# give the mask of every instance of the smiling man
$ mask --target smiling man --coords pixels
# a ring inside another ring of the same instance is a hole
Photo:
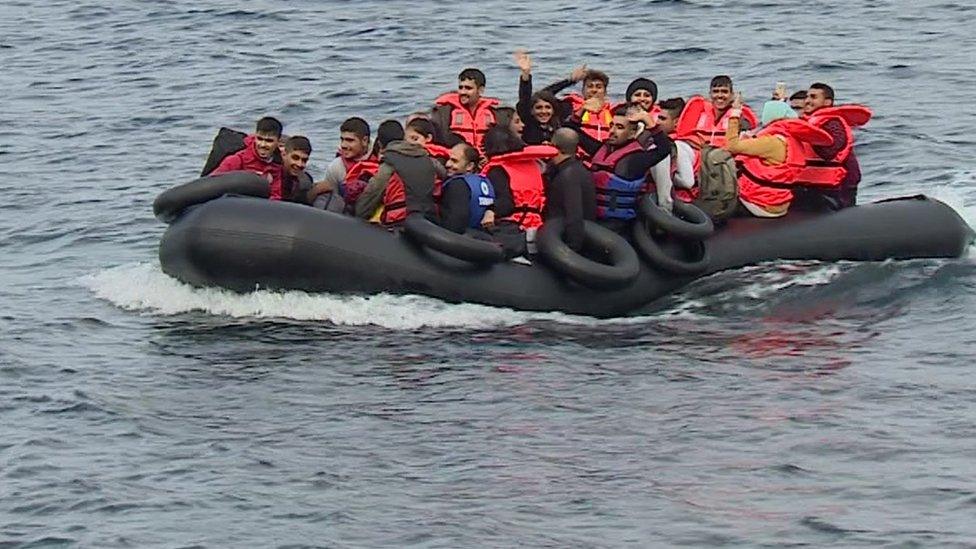
[[[677,126],[680,136],[701,146],[705,144],[721,148],[726,142],[725,137],[734,91],[732,79],[726,75],[718,75],[711,79],[708,99],[698,96],[691,98],[686,105]],[[746,131],[758,127],[758,119],[753,111],[744,104],[741,111],[741,130]]]
[[[499,103],[498,99],[485,97],[486,78],[483,72],[475,68],[466,68],[459,74],[457,91],[444,94],[437,98],[430,118],[436,129],[436,143],[443,145],[450,143],[449,134],[453,133],[463,138],[465,142],[481,150],[485,133],[495,124],[495,115],[493,110]]]
[[[232,171],[250,171],[266,177],[273,191],[276,184],[280,190],[281,165],[274,161],[274,153],[278,148],[282,132],[282,123],[273,117],[263,117],[257,122],[254,134],[245,137],[243,149],[223,159],[216,169],[209,174],[214,175]]]
[[[344,194],[342,187],[347,171],[354,165],[366,157],[369,149],[370,131],[368,123],[360,117],[351,117],[343,122],[340,127],[339,146],[336,156],[327,167],[322,181],[317,182],[315,186],[317,193],[332,192],[338,190]]]
[[[825,205],[831,209],[838,209],[856,205],[856,197],[861,175],[859,163],[854,151],[854,129],[866,124],[872,116],[871,110],[862,105],[835,105],[834,89],[827,84],[818,82],[810,85],[805,99],[802,118],[832,136],[832,145],[805,148],[806,164],[799,178],[799,183],[805,187],[797,196],[798,207],[805,209],[819,209]]]
[[[312,186],[312,179],[305,170],[312,150],[310,142],[305,136],[291,136],[285,141],[282,158],[282,189],[281,194],[283,200],[302,203],[307,203],[307,194]]]
[[[216,175],[227,172],[240,171],[254,172],[267,178],[269,187],[269,199],[274,200],[281,200],[281,164],[275,161],[274,154],[281,140],[281,123],[278,119],[267,116],[259,120],[254,129],[254,133],[244,138],[244,148],[222,160],[210,175]]]
[[[611,123],[613,106],[607,96],[609,77],[606,73],[598,70],[588,69],[585,64],[574,69],[568,78],[556,82],[546,87],[543,91],[555,95],[577,82],[582,82],[582,94],[576,93],[570,93],[561,98],[561,116],[573,122],[575,127],[591,139],[600,142],[608,137]]]
[[[664,168],[669,167],[670,145],[665,134],[656,128],[647,131],[648,143],[642,144],[638,137],[637,115],[641,112],[636,104],[623,104],[615,107],[607,138],[596,150],[586,150],[592,155],[591,166],[596,193],[597,219],[602,225],[622,233],[637,216],[638,205],[643,194],[649,190],[647,175],[660,162]],[[670,178],[660,181],[660,188],[655,184],[659,205],[670,211],[672,202]],[[590,140],[585,140],[580,143],[585,148],[594,146]]]

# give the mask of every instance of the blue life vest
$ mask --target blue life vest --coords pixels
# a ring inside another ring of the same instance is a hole
[[[615,219],[628,220],[637,218],[638,200],[644,190],[646,183],[645,177],[628,181],[614,174],[606,172],[595,172],[593,176],[597,208],[597,219]]]
[[[485,176],[477,174],[464,174],[463,176],[459,175],[454,176],[444,182],[444,188],[450,182],[456,179],[463,179],[469,189],[469,216],[468,227],[473,228],[480,228],[482,219],[486,210],[494,204],[495,196],[495,192],[492,184],[489,179]]]

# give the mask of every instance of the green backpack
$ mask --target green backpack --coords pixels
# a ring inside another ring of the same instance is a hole
[[[716,221],[729,218],[736,209],[738,202],[738,179],[735,161],[728,151],[708,145],[704,145],[701,150],[701,161],[697,176],[697,181],[699,188],[699,196],[692,202]]]

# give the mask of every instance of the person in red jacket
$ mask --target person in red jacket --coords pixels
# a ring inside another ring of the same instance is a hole
[[[270,186],[270,199],[275,200],[281,200],[281,180],[282,169],[280,164],[274,160],[274,152],[278,149],[282,133],[282,123],[273,117],[263,117],[257,122],[254,134],[244,137],[245,148],[227,157],[209,175],[216,175],[232,171],[250,171],[266,177]]]
[[[474,68],[466,68],[459,74],[457,91],[444,94],[437,98],[431,114],[431,120],[437,129],[435,142],[444,145],[453,145],[450,133],[457,134],[472,146],[481,149],[485,133],[495,124],[494,108],[499,104],[498,99],[483,97],[486,85],[486,78],[483,72]]]

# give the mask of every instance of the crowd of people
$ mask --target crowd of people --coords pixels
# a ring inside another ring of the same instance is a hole
[[[313,148],[305,136],[282,137],[282,123],[271,117],[261,118],[241,150],[224,158],[211,175],[238,170],[254,171],[269,178],[271,200],[287,200],[352,215],[391,228],[399,227],[409,214],[420,214],[452,231],[499,241],[512,258],[531,250],[535,232],[548,218],[561,217],[565,223],[564,241],[576,251],[583,247],[583,220],[595,221],[622,233],[637,218],[639,202],[648,194],[660,209],[671,211],[675,200],[695,203],[719,221],[729,216],[780,217],[791,208],[838,209],[855,205],[860,170],[854,151],[853,129],[867,122],[871,111],[859,105],[834,105],[834,89],[820,82],[792,95],[779,83],[758,114],[745,104],[729,76],[716,76],[710,80],[708,97],[658,99],[658,85],[650,78],[637,78],[627,86],[624,102],[614,104],[608,97],[609,76],[598,70],[577,67],[568,77],[536,91],[533,85],[531,57],[520,51],[514,56],[520,71],[517,103],[513,108],[485,95],[487,83],[483,72],[471,67],[459,72],[457,90],[438,97],[430,110],[411,113],[404,121],[386,120],[373,132],[363,117],[350,117],[339,127],[339,149],[319,182],[304,172]],[[564,92],[579,83],[579,91]]]

